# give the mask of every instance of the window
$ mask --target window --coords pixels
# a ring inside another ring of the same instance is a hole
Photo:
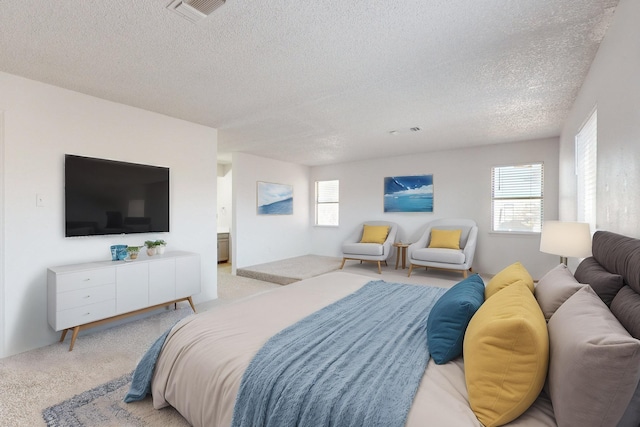
[[[316,219],[315,224],[318,225],[335,226],[339,225],[339,180],[332,180],[330,181],[316,181],[316,196],[315,213]]]
[[[575,166],[577,179],[577,220],[580,222],[585,222],[590,224],[591,230],[595,230],[596,226],[596,186],[597,164],[597,111],[594,111],[577,134],[575,140],[575,150],[576,162]]]
[[[543,219],[543,163],[538,163],[529,164],[492,167],[492,231],[505,232],[540,232]]]

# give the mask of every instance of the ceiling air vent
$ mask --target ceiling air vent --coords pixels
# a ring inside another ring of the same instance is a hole
[[[205,18],[214,11],[225,3],[226,0],[174,0],[166,7],[170,10],[190,21],[195,23]]]

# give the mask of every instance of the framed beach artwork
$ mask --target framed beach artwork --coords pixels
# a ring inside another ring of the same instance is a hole
[[[257,213],[261,215],[293,215],[293,186],[291,185],[257,181]]]
[[[433,212],[433,174],[427,175],[404,176],[388,177],[384,177],[384,212]]]

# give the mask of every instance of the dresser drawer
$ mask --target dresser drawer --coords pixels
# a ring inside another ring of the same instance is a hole
[[[57,311],[67,310],[72,308],[84,306],[113,299],[116,297],[116,287],[114,282],[110,284],[61,293],[57,293]]]
[[[93,287],[108,284],[115,283],[115,273],[116,271],[114,267],[104,268],[67,273],[57,275],[56,280],[56,288],[58,293]]]
[[[72,308],[67,310],[57,312],[56,321],[56,330],[61,330],[81,325],[106,318],[111,317],[115,315],[115,299],[113,299],[93,304],[85,305],[81,307]]]

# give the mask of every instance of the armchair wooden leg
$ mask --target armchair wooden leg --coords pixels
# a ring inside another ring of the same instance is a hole
[[[413,268],[413,264],[410,264],[408,275],[408,277],[410,277],[412,273]]]
[[[464,270],[463,273],[463,278],[467,278],[467,270]]]
[[[340,269],[343,269],[346,259],[347,258],[343,258],[342,263],[340,267]]]
[[[377,262],[378,268],[378,273],[381,274],[382,274],[381,267],[381,261],[379,261]]]

